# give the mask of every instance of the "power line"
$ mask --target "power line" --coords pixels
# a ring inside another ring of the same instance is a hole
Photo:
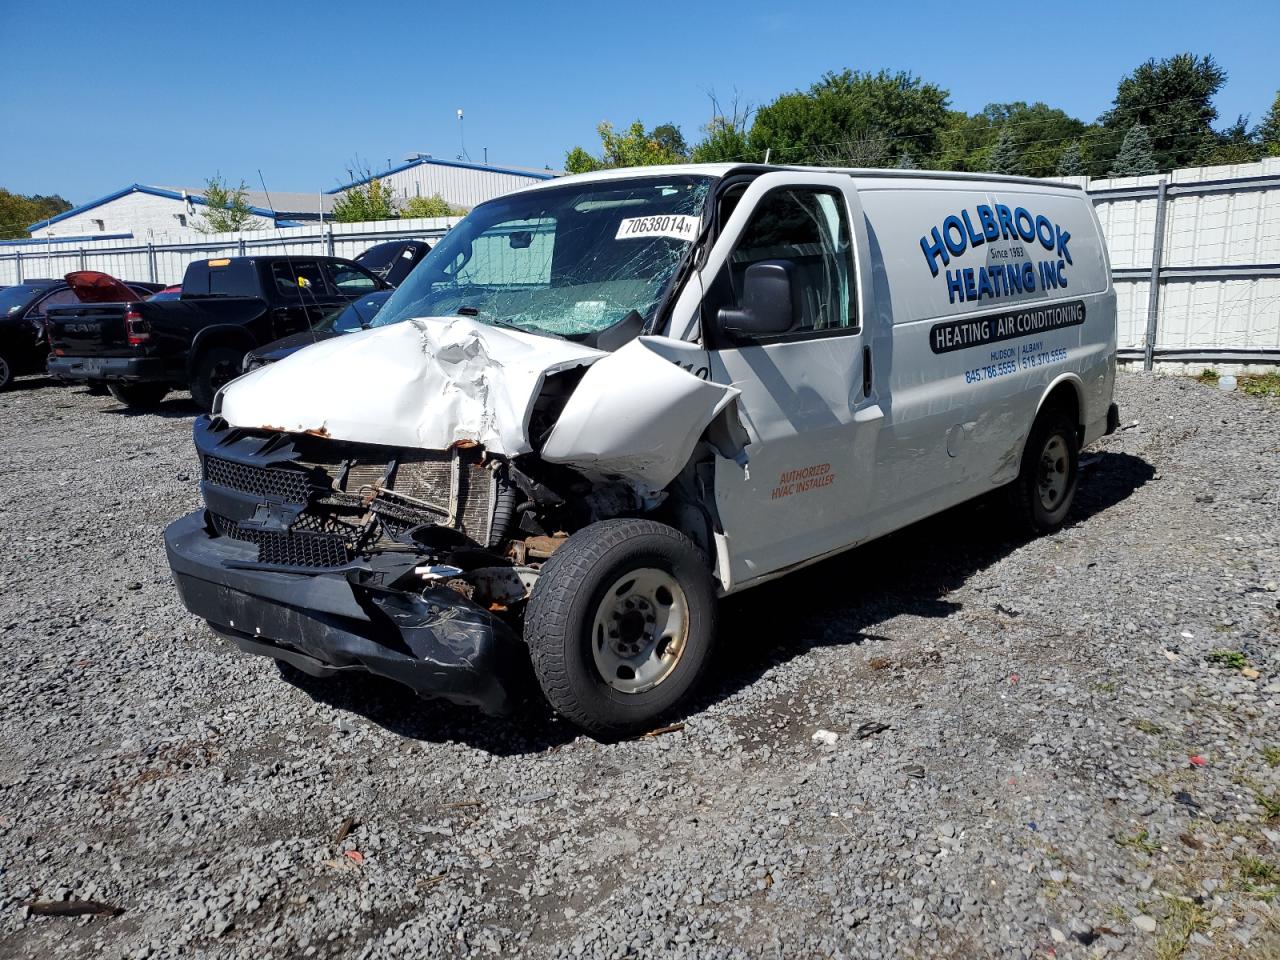
[[[917,139],[924,135],[906,135],[899,137],[851,139],[804,145],[808,161],[817,161],[811,152],[826,147],[834,147],[883,142],[892,144]],[[1045,138],[1029,141],[1021,146],[1022,153],[1032,147],[1081,140],[1082,134],[1056,138]],[[1159,130],[1187,125],[1184,119],[1157,124],[1145,125],[1147,130]],[[751,161],[758,159],[759,151],[754,151],[750,153],[722,158],[720,162]],[[1096,158],[1085,162],[1089,164],[1105,164],[1111,161]]]

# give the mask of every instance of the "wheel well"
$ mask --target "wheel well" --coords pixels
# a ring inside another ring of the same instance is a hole
[[[1044,399],[1041,405],[1041,411],[1053,409],[1061,411],[1071,419],[1077,426],[1077,432],[1078,442],[1082,443],[1084,435],[1084,425],[1082,421],[1080,397],[1076,386],[1071,380],[1063,380],[1053,387]]]
[[[207,331],[195,340],[189,353],[187,366],[189,375],[193,374],[201,357],[211,349],[222,347],[237,349],[243,348],[245,352],[253,349],[256,344],[251,336],[245,331],[234,328],[224,328]]]

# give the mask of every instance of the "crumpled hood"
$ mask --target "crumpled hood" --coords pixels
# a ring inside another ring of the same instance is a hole
[[[568,341],[489,326],[467,317],[415,319],[319,342],[236,380],[223,391],[220,415],[235,427],[298,433],[309,432],[348,441],[444,451],[459,442],[477,442],[491,452],[510,456],[532,452],[526,425],[546,374],[595,362],[606,353]]]

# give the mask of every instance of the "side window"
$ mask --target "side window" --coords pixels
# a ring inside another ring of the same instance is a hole
[[[373,291],[378,288],[378,284],[372,276],[354,265],[338,263],[330,263],[329,267],[332,284],[341,293],[345,295],[359,295]]]
[[[50,308],[78,304],[80,300],[72,289],[68,288],[51,294],[38,304],[32,316],[43,318]]]
[[[327,287],[319,263],[315,261],[298,259],[277,261],[272,264],[272,269],[277,288],[278,295],[285,297],[296,297],[323,296],[327,294]],[[309,284],[310,294],[305,293],[299,282],[304,278]]]
[[[766,195],[752,215],[730,259],[729,268],[735,306],[741,304],[745,273],[752,264],[767,261],[789,261],[793,266],[793,282],[799,286],[800,311],[789,333],[856,331],[858,324],[855,307],[850,235],[846,206],[838,192],[806,188],[781,188]]]

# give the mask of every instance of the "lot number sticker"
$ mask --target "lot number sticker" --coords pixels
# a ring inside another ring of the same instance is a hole
[[[614,240],[665,236],[689,242],[696,238],[700,225],[700,217],[686,215],[662,215],[658,216],[629,218],[621,221]]]

